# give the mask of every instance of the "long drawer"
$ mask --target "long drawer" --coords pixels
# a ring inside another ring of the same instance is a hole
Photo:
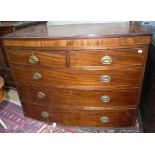
[[[10,63],[20,64],[27,65],[44,66],[49,66],[54,67],[56,66],[61,67],[66,65],[66,61],[65,52],[63,51],[56,51],[40,50],[28,50],[20,49],[22,50],[17,50],[9,49],[11,50],[7,50],[7,53]]]
[[[64,104],[69,105],[88,106],[99,106],[104,107],[123,106],[136,106],[138,99],[138,94],[139,88],[118,89],[100,90],[82,90],[55,88],[51,88],[35,86],[30,86],[22,84],[18,84],[17,86],[19,93],[20,91],[20,96],[21,100],[44,105],[59,105]]]
[[[112,67],[118,65],[144,65],[146,54],[146,49],[144,48],[138,48],[134,49],[130,48],[132,49],[123,49],[105,50],[98,50],[80,51],[71,51],[70,54],[70,64],[72,67],[85,66],[108,66]]]
[[[141,74],[142,68],[140,67],[134,67],[121,68],[118,70],[81,70],[63,69],[49,69],[41,67],[32,67],[12,66],[12,70],[16,81],[31,82],[32,82],[39,85],[43,85],[47,84],[51,85],[55,85],[76,86],[107,86],[128,85],[139,85],[141,82]]]
[[[136,114],[136,110],[135,109],[121,110],[83,110],[69,109],[65,109],[51,108],[48,106],[44,106],[23,102],[23,108],[26,116],[34,118],[42,121],[51,122],[61,123],[65,125],[86,126],[90,126],[113,127],[128,127],[133,125],[134,123],[134,119]]]

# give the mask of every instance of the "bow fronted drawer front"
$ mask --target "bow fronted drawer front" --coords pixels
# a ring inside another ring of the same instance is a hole
[[[33,66],[41,66],[62,67],[66,66],[66,61],[65,52],[63,51],[59,51],[41,50],[23,50],[25,49],[17,50],[12,49],[7,51],[10,62],[12,64],[26,65]]]
[[[131,109],[125,110],[126,109],[116,110],[82,110],[74,108],[68,108],[70,109],[64,108],[57,108],[48,106],[44,106],[33,104],[27,102],[23,102],[23,107],[26,114],[26,116],[34,118],[42,121],[49,122],[56,122],[61,123],[65,125],[86,126],[106,127],[126,127],[131,126],[134,124],[134,120],[133,122],[136,113],[135,109]]]

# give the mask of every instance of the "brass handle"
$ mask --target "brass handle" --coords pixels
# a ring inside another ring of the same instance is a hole
[[[38,80],[42,78],[42,75],[41,74],[36,72],[36,73],[33,74],[33,78],[36,80]]]
[[[111,64],[112,62],[112,57],[108,56],[105,56],[101,58],[101,63],[104,64]]]
[[[139,55],[140,54],[143,53],[143,50],[138,50]]]
[[[107,103],[110,102],[111,98],[107,95],[104,95],[100,97],[100,99],[103,103]]]
[[[44,110],[41,114],[41,116],[45,118],[49,117],[49,113],[45,111]]]
[[[38,98],[41,99],[45,98],[46,94],[45,96],[45,93],[41,92],[38,92],[37,95]]]
[[[111,76],[109,75],[102,75],[100,78],[101,82],[110,82],[111,80]]]
[[[30,56],[29,58],[29,62],[32,64],[34,64],[38,63],[39,60],[38,57],[34,56]]]
[[[110,121],[109,117],[105,116],[101,116],[103,117],[100,117],[100,122],[103,123],[108,123]]]

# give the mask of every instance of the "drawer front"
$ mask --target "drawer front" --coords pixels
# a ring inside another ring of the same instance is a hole
[[[77,49],[77,48],[81,49],[85,49],[87,48],[92,49],[96,49],[111,48],[127,46],[133,46],[138,45],[136,46],[146,45],[150,44],[150,38],[151,40],[150,36],[144,36],[146,37],[138,36],[127,36],[129,37],[125,36],[119,36],[121,37],[116,36],[118,37],[106,37],[99,39],[94,38],[86,39],[77,39],[67,40],[67,47],[73,48]],[[86,31],[87,33],[87,30]]]
[[[110,50],[106,50],[82,51],[71,51],[70,54],[70,65],[74,67],[83,66],[110,66],[110,67],[118,65],[143,65],[144,63],[146,53],[146,49],[144,47],[143,49],[139,48],[140,49],[120,49]]]
[[[134,109],[126,110],[120,110],[122,111],[114,110],[86,110],[66,109],[60,109],[52,108],[48,106],[37,106],[37,105],[24,102],[22,102],[25,115],[32,118],[48,122],[52,122],[61,123],[65,125],[85,126],[96,126],[111,127],[128,127],[133,125],[136,112]]]
[[[8,50],[7,52],[9,59],[10,63],[21,64],[26,65],[47,66],[65,66],[66,64],[65,52],[63,51],[43,51],[27,50]]]
[[[132,68],[124,68],[117,70],[110,70],[112,71],[106,70],[76,70],[66,69],[62,70],[58,69],[57,70],[51,69],[52,70],[39,67],[22,67],[12,66],[13,71],[16,81],[30,82],[34,82],[36,84],[43,85],[47,84],[52,85],[56,85],[77,86],[107,86],[128,85],[139,85],[141,82],[141,72],[142,68],[136,67]]]
[[[138,94],[139,88],[122,89],[102,90],[81,90],[69,89],[51,88],[31,86],[26,85],[18,84],[18,91],[20,92],[20,96],[21,100],[44,105],[57,105],[62,104],[84,106],[99,106],[103,107],[120,106],[134,106],[137,104],[138,98]]]

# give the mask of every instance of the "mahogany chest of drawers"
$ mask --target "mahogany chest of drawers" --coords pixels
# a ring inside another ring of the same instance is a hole
[[[7,34],[14,32],[18,30],[26,28],[26,27],[38,24],[42,24],[47,22],[39,21],[0,21],[0,37]],[[2,76],[5,80],[5,86],[8,87],[15,87],[15,85],[13,77],[11,73],[10,67],[6,56],[4,51],[3,53],[3,50],[1,40],[0,41],[0,76]]]
[[[61,123],[65,125],[85,126],[108,127],[126,127],[133,126],[136,120],[139,101],[148,51],[148,47],[150,43],[151,35],[148,31],[137,23],[125,22],[127,23],[99,24],[91,24],[50,26],[35,26],[7,35],[3,39],[3,43],[16,84],[19,94],[25,116],[48,122],[52,122]]]

